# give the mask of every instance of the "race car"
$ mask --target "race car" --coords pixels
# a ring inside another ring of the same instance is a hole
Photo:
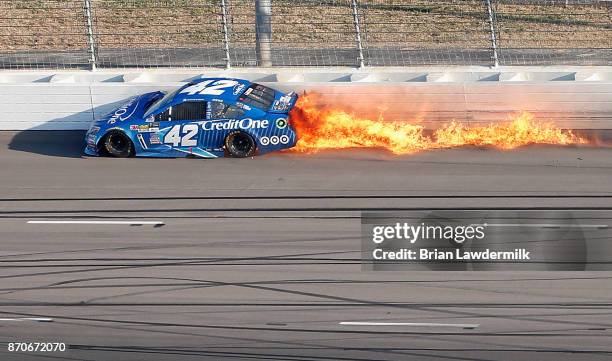
[[[85,154],[95,156],[130,157],[193,157],[214,158],[223,156],[247,157],[293,147],[298,139],[289,122],[288,112],[294,107],[298,97],[294,92],[286,94],[246,80],[226,78],[201,78],[192,81],[172,92],[153,92],[134,97],[112,112],[93,122],[85,137],[86,143]]]

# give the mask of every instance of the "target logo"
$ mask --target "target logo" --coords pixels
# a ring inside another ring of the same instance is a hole
[[[274,145],[283,144],[289,144],[291,138],[287,135],[281,135],[283,136],[261,137],[259,140],[261,145],[266,146],[270,144]]]
[[[284,129],[287,125],[288,123],[286,119],[282,118],[278,118],[276,121],[276,126],[280,129]]]

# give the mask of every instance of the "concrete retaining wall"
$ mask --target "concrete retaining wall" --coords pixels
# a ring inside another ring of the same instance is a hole
[[[319,92],[325,102],[350,107],[363,116],[377,116],[381,114],[388,120],[407,120],[419,121],[429,128],[434,128],[453,119],[473,123],[489,123],[507,119],[508,115],[520,111],[531,111],[541,118],[553,121],[563,128],[586,129],[612,129],[612,69],[607,67],[591,68],[566,68],[562,71],[554,68],[506,68],[493,71],[487,68],[435,69],[393,69],[361,71],[312,71],[280,70],[275,72],[258,70],[233,72],[229,71],[196,72],[178,71],[118,72],[14,72],[0,73],[0,104],[3,114],[0,120],[0,130],[69,130],[86,129],[93,118],[110,111],[130,96],[150,91],[172,89],[195,77],[204,76],[233,76],[259,82],[281,90]]]

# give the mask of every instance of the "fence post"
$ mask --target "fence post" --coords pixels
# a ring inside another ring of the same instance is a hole
[[[272,66],[271,51],[272,32],[271,19],[272,5],[271,0],[255,0],[256,12],[256,44],[257,66],[269,67]]]
[[[356,43],[358,51],[358,64],[359,68],[364,68],[364,59],[362,42],[361,35],[360,25],[359,20],[358,7],[357,0],[352,0],[352,6],[353,20],[355,28],[356,38]]]
[[[491,4],[491,0],[485,0],[487,8],[488,14],[488,20],[490,27],[490,32],[492,48],[492,52],[493,66],[498,67],[499,65],[498,50],[497,38],[495,28],[495,18],[493,9]]]
[[[89,49],[90,57],[89,61],[91,65],[91,71],[96,70],[97,64],[97,60],[96,56],[94,38],[93,25],[91,5],[91,0],[84,0],[84,8],[86,19],[87,37],[87,41]]]
[[[227,17],[227,13],[226,0],[221,0],[222,16],[223,34],[224,38],[223,40],[224,44],[225,58],[225,63],[226,69],[231,69],[231,62],[229,48],[228,24]]]

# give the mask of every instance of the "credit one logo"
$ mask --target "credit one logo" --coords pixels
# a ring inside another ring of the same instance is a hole
[[[206,131],[220,130],[243,129],[261,129],[268,128],[269,124],[269,120],[265,119],[259,120],[254,120],[250,118],[246,118],[241,120],[215,121],[207,121],[202,124],[202,129]]]

